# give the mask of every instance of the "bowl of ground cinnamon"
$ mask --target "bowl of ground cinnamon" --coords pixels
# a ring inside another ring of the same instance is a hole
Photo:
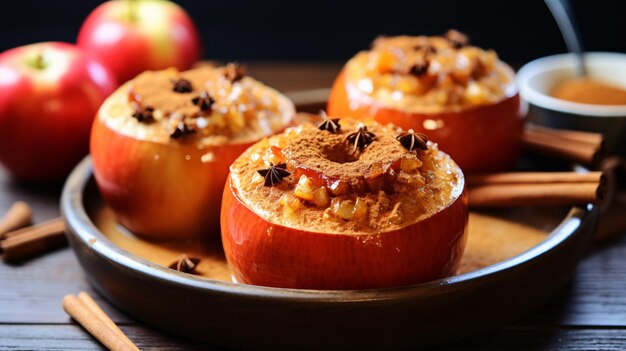
[[[520,69],[517,79],[521,95],[529,104],[529,119],[533,122],[555,128],[574,129],[603,133],[610,153],[626,154],[626,139],[622,138],[626,130],[626,54],[602,52],[586,53],[584,60],[588,76],[580,77],[576,75],[577,58],[572,54],[563,54],[545,57],[532,61]]]

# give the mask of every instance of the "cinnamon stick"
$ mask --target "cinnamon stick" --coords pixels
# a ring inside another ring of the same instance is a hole
[[[597,200],[598,185],[593,183],[572,185],[560,183],[551,184],[521,184],[487,185],[470,188],[468,192],[469,198],[469,203],[471,207],[501,207],[524,206],[551,205],[575,205],[589,203],[595,203]]]
[[[508,173],[480,174],[471,174],[466,177],[466,183],[469,187],[477,185],[510,184],[525,184],[532,183],[536,184],[555,183],[599,183],[603,175],[603,172],[590,172],[586,173],[572,172],[512,172]]]
[[[506,173],[482,175],[472,175],[467,178],[469,201],[470,206],[475,208],[484,207],[503,207],[549,205],[577,205],[590,203],[601,204],[606,200],[610,189],[606,179],[601,172],[580,173],[572,172],[533,172],[523,173]]]
[[[602,134],[598,133],[571,130],[563,129],[555,129],[532,124],[527,127],[527,131],[530,131],[531,133],[544,135],[551,136],[555,136],[559,138],[567,140],[587,144],[596,147],[601,147],[603,143],[603,138]]]
[[[130,340],[126,341],[127,338],[121,338],[117,332],[110,328],[108,324],[100,318],[99,313],[92,310],[95,307],[89,305],[84,302],[84,298],[82,299],[73,295],[66,295],[63,299],[63,308],[69,315],[79,323],[94,337],[110,350],[115,351],[136,351],[137,348]],[[99,309],[94,301],[94,305]],[[120,329],[119,333],[123,334]]]
[[[66,243],[66,239],[64,234],[65,228],[64,221],[60,218],[56,218],[43,223],[6,233],[4,236],[4,240],[0,241],[0,257],[7,262],[16,262],[50,250]]]
[[[78,297],[85,305],[93,313],[111,329],[117,336],[130,345],[133,350],[138,351],[140,350],[137,347],[123,332],[111,319],[97,304],[90,295],[85,292],[79,292]]]
[[[589,165],[597,164],[604,154],[604,146],[602,134],[568,130],[560,130],[534,126],[529,126],[522,137],[526,148],[530,151],[577,162]]]
[[[32,212],[30,206],[26,203],[22,201],[18,201],[14,203],[0,220],[0,240],[4,239],[6,233],[25,227],[30,225],[32,220]]]

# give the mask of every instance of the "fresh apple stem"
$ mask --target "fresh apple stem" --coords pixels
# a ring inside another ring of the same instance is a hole
[[[132,22],[136,22],[138,18],[137,13],[138,1],[136,0],[127,0],[128,8],[128,16],[130,21]]]
[[[38,70],[43,70],[47,67],[47,63],[45,59],[44,55],[42,51],[39,51],[29,62],[30,66]]]

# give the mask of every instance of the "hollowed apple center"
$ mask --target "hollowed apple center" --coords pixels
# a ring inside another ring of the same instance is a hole
[[[308,170],[329,179],[339,179],[348,180],[370,178],[380,176],[383,172],[372,174],[372,170],[386,168],[397,161],[407,153],[396,139],[395,135],[377,126],[372,129],[376,135],[374,141],[362,149],[356,148],[347,140],[347,136],[356,128],[347,125],[344,131],[334,134],[314,129],[303,130],[299,136],[291,140],[283,151],[290,163],[301,169]]]

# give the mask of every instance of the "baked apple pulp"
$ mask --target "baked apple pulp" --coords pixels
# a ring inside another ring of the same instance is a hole
[[[450,157],[438,150],[437,145],[426,141],[425,136],[409,131],[404,132],[390,125],[382,126],[374,122],[362,124],[350,119],[335,120],[341,126],[333,131],[323,127],[305,124],[259,142],[248,149],[233,163],[224,191],[221,216],[222,239],[224,250],[235,280],[240,283],[287,288],[328,289],[367,289],[413,284],[447,276],[454,273],[464,249],[468,214],[467,199],[462,172]]]

